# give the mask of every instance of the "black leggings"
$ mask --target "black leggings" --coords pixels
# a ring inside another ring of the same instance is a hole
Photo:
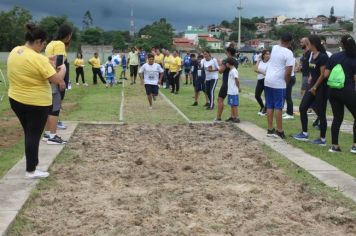
[[[171,72],[170,75],[170,84],[172,87],[172,93],[177,92],[179,91],[180,85],[180,72]]]
[[[209,100],[210,106],[210,108],[214,108],[215,92],[215,90],[217,83],[218,80],[216,79],[210,79],[212,80],[207,80],[206,83],[206,90],[205,90],[207,94]]]
[[[106,85],[106,82],[102,75],[100,68],[92,68],[93,76],[93,84],[97,84],[97,74],[104,85],[105,83]]]
[[[295,76],[292,76],[290,79],[289,83],[287,84],[286,91],[286,97],[287,109],[286,113],[289,115],[293,116],[293,106],[292,93],[292,89],[296,82],[296,80]]]
[[[307,91],[303,97],[300,105],[299,108],[302,127],[303,132],[307,132],[308,130],[308,120],[307,111],[312,104],[314,104],[314,109],[317,115],[320,120],[320,136],[321,138],[325,138],[327,127],[326,113],[327,101],[327,88],[325,84],[321,85],[320,86],[316,92],[316,96],[314,96],[311,92]]]
[[[79,76],[81,76],[82,83],[85,83],[84,74],[84,72],[83,67],[77,67],[76,70],[76,83],[78,83]]]
[[[340,128],[344,118],[344,105],[350,111],[353,116],[354,120],[353,131],[353,142],[356,143],[356,91],[354,90],[350,90],[344,89],[340,90],[336,89],[330,89],[329,92],[329,100],[332,108],[333,116],[333,120],[331,128],[332,142],[333,145],[338,145],[338,141]]]
[[[31,172],[35,171],[37,166],[39,162],[38,158],[39,146],[40,139],[46,123],[49,110],[51,106],[36,106],[26,105],[18,102],[10,98],[10,104],[12,109],[15,113],[20,121],[24,131],[25,139],[25,145],[26,167],[26,171]]]
[[[255,92],[255,98],[260,106],[261,110],[261,111],[266,108],[265,107],[263,101],[261,97],[262,93],[264,90],[264,79],[259,79],[261,80],[258,80],[256,85]]]

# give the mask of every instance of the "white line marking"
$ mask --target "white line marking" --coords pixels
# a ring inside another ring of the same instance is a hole
[[[124,110],[124,94],[125,82],[123,79],[122,88],[122,98],[120,108],[119,121],[123,122],[124,120],[124,114],[123,116]]]
[[[159,92],[159,93],[168,104],[174,109],[189,123],[191,123],[190,119],[174,104],[160,91]]]

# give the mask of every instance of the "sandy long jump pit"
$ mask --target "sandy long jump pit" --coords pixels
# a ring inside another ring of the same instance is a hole
[[[52,178],[54,183],[44,188],[22,215],[31,221],[31,226],[22,235],[141,235],[147,236],[160,235],[334,235],[356,235],[356,222],[351,210],[339,206],[329,199],[315,196],[293,181],[274,166],[263,152],[261,144],[232,126],[223,124],[213,125],[199,125],[136,125],[106,126],[84,125],[79,128],[68,144],[66,150],[51,168]]]

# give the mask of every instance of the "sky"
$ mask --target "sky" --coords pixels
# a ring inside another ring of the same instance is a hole
[[[196,26],[214,24],[219,24],[223,20],[231,21],[238,15],[237,8],[238,0],[130,0],[0,0],[0,11],[6,11],[17,5],[30,10],[35,20],[40,20],[42,17],[51,15],[56,16],[65,15],[80,28],[82,28],[82,22],[85,11],[89,10],[92,16],[94,25],[106,30],[129,30],[131,5],[133,7],[136,30],[161,18],[166,18],[168,22],[172,24],[177,31],[184,31],[188,25]],[[352,19],[354,6],[354,0],[276,0],[242,0],[242,17],[264,16],[267,17],[283,15],[290,17],[310,17],[323,14],[328,16],[330,13],[330,8],[334,6],[336,16],[345,16]]]

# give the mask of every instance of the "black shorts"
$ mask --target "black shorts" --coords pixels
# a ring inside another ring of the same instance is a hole
[[[138,65],[130,65],[130,76],[132,76],[137,77],[138,71]]]
[[[191,68],[185,68],[184,70],[186,75],[190,74],[191,70]]]
[[[158,95],[159,89],[158,85],[146,84],[145,85],[146,95]]]
[[[194,80],[194,87],[196,92],[200,92],[201,91],[205,92],[205,80],[200,78],[198,78]]]
[[[227,97],[227,90],[228,90],[227,86],[223,85],[222,86],[221,88],[220,88],[218,97],[220,97],[224,99]]]

